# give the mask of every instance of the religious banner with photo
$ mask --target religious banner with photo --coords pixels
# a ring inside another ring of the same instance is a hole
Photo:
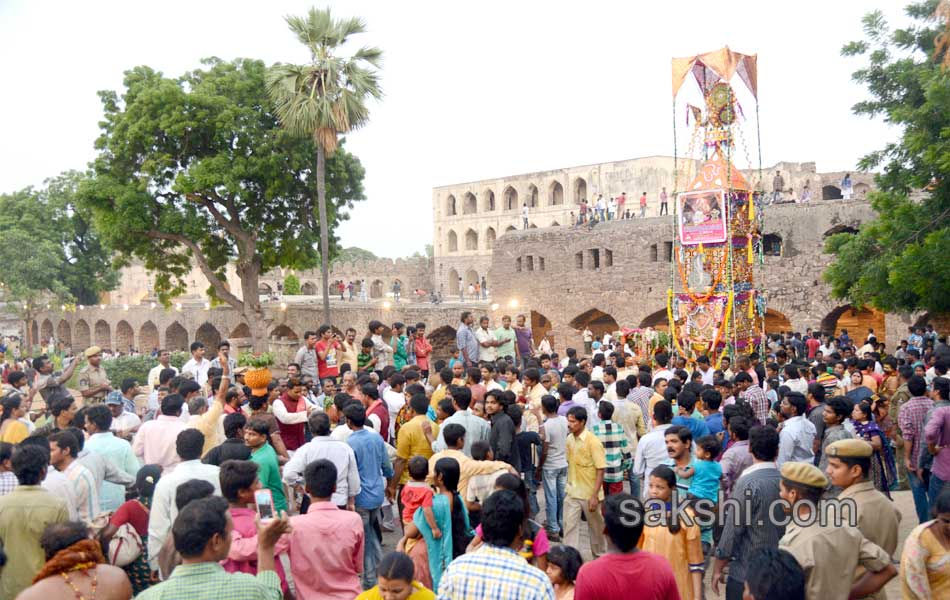
[[[708,190],[681,193],[677,195],[679,222],[679,236],[681,245],[713,244],[726,242],[727,233],[727,211],[722,190]]]

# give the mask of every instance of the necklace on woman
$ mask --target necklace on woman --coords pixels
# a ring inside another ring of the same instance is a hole
[[[62,572],[61,575],[68,586],[73,590],[76,600],[92,600],[96,597],[97,583],[97,574],[94,569],[91,578],[91,593],[88,599],[84,596],[80,590],[70,578],[67,572]],[[88,574],[88,570],[84,572]]]

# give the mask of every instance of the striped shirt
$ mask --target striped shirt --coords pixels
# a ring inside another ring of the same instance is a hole
[[[638,386],[628,393],[627,400],[635,403],[641,408],[647,431],[651,431],[653,427],[652,416],[649,409],[650,401],[655,391],[652,388],[644,386]]]
[[[774,524],[784,522],[781,505],[776,503],[779,499],[779,483],[782,478],[774,462],[755,463],[746,469],[734,486],[732,496],[738,503],[724,503],[725,508],[722,533],[716,549],[717,558],[732,559],[728,578],[741,582],[745,581],[748,561],[755,553],[767,548],[777,548],[785,528]],[[769,509],[775,510],[770,517]]]
[[[221,565],[215,562],[181,564],[176,567],[169,579],[142,592],[137,598],[141,600],[159,600],[173,598],[177,600],[278,600],[282,597],[280,579],[274,571],[262,571],[254,575],[243,573],[227,573]]]
[[[592,427],[593,432],[604,446],[607,464],[604,475],[604,483],[610,483],[622,482],[624,470],[630,469],[630,454],[626,435],[623,426],[613,421],[604,421]]]
[[[83,522],[90,523],[100,513],[100,506],[98,490],[94,476],[91,471],[80,463],[76,458],[62,473],[72,485],[75,493],[76,504],[78,516]]]
[[[486,543],[473,553],[464,554],[451,562],[442,576],[437,595],[438,600],[508,600],[516,598],[520,600],[555,600],[555,595],[551,584],[544,572],[530,565],[512,549],[495,546]]]
[[[765,392],[758,385],[752,385],[738,395],[739,399],[746,401],[752,407],[754,414],[760,425],[765,425],[769,412],[770,407],[768,398]]]
[[[925,418],[928,411],[933,405],[933,401],[925,396],[912,398],[900,407],[898,417],[900,428],[905,442],[910,442],[910,462],[912,467],[917,468],[922,443],[924,436]]]

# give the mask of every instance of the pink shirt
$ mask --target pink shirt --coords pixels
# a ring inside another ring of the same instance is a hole
[[[221,563],[226,572],[231,573],[241,572],[253,575],[257,575],[257,533],[255,521],[256,510],[248,508],[232,508],[228,509],[233,521],[232,542],[229,551],[228,558]],[[281,581],[281,586],[284,593],[288,589],[282,563],[278,556],[287,550],[286,536],[282,536],[275,549],[275,570]]]
[[[291,517],[292,530],[290,542],[291,570],[299,598],[319,598],[323,600],[351,600],[362,592],[359,575],[363,569],[364,535],[362,520],[356,512],[343,510],[330,502],[312,503],[307,514]]]
[[[132,446],[134,454],[142,460],[143,464],[156,464],[161,466],[164,474],[170,473],[181,460],[176,449],[176,442],[179,432],[189,428],[188,424],[182,421],[176,416],[160,415],[156,419],[143,423],[134,438]]]

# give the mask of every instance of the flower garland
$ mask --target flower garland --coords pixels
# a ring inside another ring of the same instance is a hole
[[[734,291],[730,289],[723,317],[722,325],[718,328],[716,337],[710,349],[710,354],[715,354],[724,331],[728,329],[729,320],[732,312],[734,301]]]
[[[682,259],[682,249],[678,247],[674,249],[678,271],[686,293],[690,298],[694,302],[701,305],[707,303],[714,294],[716,289],[720,283],[725,273],[725,261],[720,258],[719,263],[719,267],[711,286],[706,292],[701,293],[697,293],[692,290],[689,285],[687,276],[684,270],[684,262]]]
[[[680,356],[685,356],[685,354],[681,348],[677,334],[672,310],[673,292],[672,288],[668,288],[667,297],[667,314],[669,323],[671,338],[672,336],[673,343]]]

